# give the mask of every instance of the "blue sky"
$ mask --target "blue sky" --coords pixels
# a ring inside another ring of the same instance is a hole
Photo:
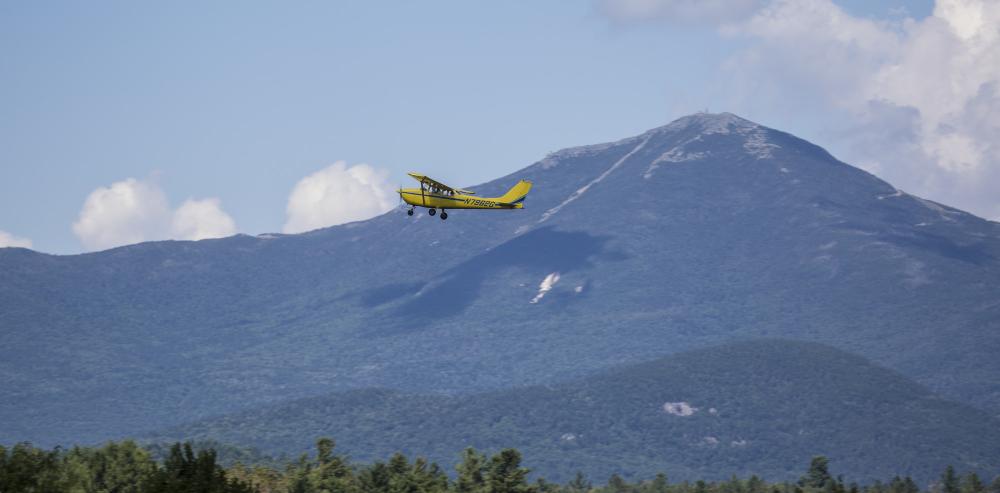
[[[187,217],[200,218],[199,210],[226,225],[220,231],[256,234],[283,230],[290,194],[304,179],[341,160],[345,165],[323,176],[335,181],[357,163],[368,163],[370,172],[392,186],[406,181],[405,171],[418,170],[459,186],[476,184],[524,167],[560,148],[628,137],[697,110],[729,111],[810,139],[844,157],[865,161],[864,143],[849,136],[861,126],[845,124],[857,113],[826,102],[773,104],[747,90],[776,72],[762,65],[744,66],[752,53],[773,50],[793,64],[802,53],[782,53],[769,33],[750,22],[769,2],[758,2],[743,20],[671,18],[672,0],[634,0],[666,6],[665,14],[620,18],[608,13],[618,1],[590,2],[303,2],[292,4],[253,2],[6,2],[0,9],[0,232],[27,241],[38,251],[75,254],[124,242],[86,240],[105,219],[74,228],[84,210],[95,214],[106,209],[94,193],[130,178],[147,186],[137,199],[163,202],[141,220],[176,222],[187,199],[195,199]],[[933,1],[844,1],[834,3],[857,25],[858,36],[868,36],[865,22],[873,22],[906,42],[934,11]],[[783,83],[825,88],[823,75],[790,73],[771,83],[779,93]],[[138,239],[171,237],[165,227]],[[873,161],[867,167],[882,172],[887,164]],[[905,57],[902,51],[868,57]],[[815,98],[815,91],[803,91],[801,99]],[[893,108],[907,106],[902,95]]]

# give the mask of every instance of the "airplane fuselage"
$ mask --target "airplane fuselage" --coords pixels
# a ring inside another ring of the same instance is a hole
[[[496,198],[486,198],[460,194],[452,194],[422,190],[418,188],[406,188],[397,190],[403,200],[409,205],[437,209],[520,209],[524,207],[522,202],[511,204],[501,202]]]

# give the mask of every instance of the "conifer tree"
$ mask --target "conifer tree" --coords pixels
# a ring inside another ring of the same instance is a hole
[[[829,472],[828,468],[829,460],[824,456],[815,456],[811,461],[809,469],[806,475],[801,478],[798,484],[805,488],[810,488],[820,490],[827,488],[829,484],[833,482],[833,479]]]
[[[487,464],[485,456],[479,453],[473,448],[469,447],[464,450],[462,454],[462,461],[456,466],[457,476],[455,486],[457,493],[478,493],[484,489],[485,485],[484,475]]]
[[[487,493],[527,493],[532,491],[526,480],[529,470],[520,466],[522,458],[520,453],[514,449],[505,449],[491,457],[485,480]]]
[[[946,468],[941,478],[941,483],[942,493],[960,493],[960,484],[959,479],[953,467],[949,464]]]
[[[142,483],[153,474],[156,469],[156,463],[147,451],[131,440],[126,440],[121,442],[110,442],[99,448],[91,449],[74,448],[68,455],[72,457],[77,457],[86,464],[93,479],[93,490],[98,491],[104,491],[120,493],[140,493]]]
[[[173,445],[162,469],[156,469],[146,483],[142,491],[150,493],[178,493],[182,492],[203,493],[250,493],[254,490],[247,484],[227,478],[225,471],[216,462],[216,454],[214,450],[202,450],[195,454],[190,443],[186,442],[182,446],[178,443]]]
[[[541,477],[536,480],[533,490],[537,493],[557,493],[561,490],[558,484],[548,482],[548,481]]]
[[[629,493],[631,487],[617,474],[612,474],[608,480],[606,491],[609,493]]]
[[[989,486],[989,493],[1000,493],[1000,476],[996,476]]]
[[[584,493],[589,492],[592,488],[592,484],[581,471],[577,471],[575,477],[566,486],[567,493]]]
[[[310,484],[316,491],[324,493],[349,492],[354,488],[353,474],[345,459],[333,453],[335,442],[329,438],[322,438],[317,441],[317,454],[316,465],[312,470],[310,477]]]
[[[0,472],[0,491],[59,491],[58,464],[59,449],[51,451],[38,449],[27,443],[17,443],[9,452],[5,454],[4,467]]]
[[[448,486],[447,476],[440,469],[436,463],[429,463],[427,459],[419,456],[414,462],[410,472],[410,482],[415,491],[422,493],[434,493],[447,491]]]
[[[971,472],[963,478],[961,485],[961,493],[986,493],[986,487],[975,472]]]
[[[391,473],[387,465],[381,462],[377,462],[362,470],[358,475],[358,482],[359,488],[362,493],[383,493],[390,490],[390,485]]]
[[[669,490],[669,486],[668,479],[666,475],[662,473],[658,473],[652,481],[650,482],[648,490],[649,493],[667,493]],[[763,493],[759,491],[757,492],[750,492],[753,493]]]

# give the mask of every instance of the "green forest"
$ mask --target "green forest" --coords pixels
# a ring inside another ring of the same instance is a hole
[[[935,481],[922,486],[909,477],[898,477],[862,484],[834,475],[826,456],[812,457],[798,481],[769,482],[754,475],[747,478],[732,477],[722,481],[687,481],[672,483],[664,472],[638,482],[629,482],[616,474],[601,482],[595,482],[581,474],[563,484],[549,482],[542,478],[530,479],[531,469],[522,463],[522,454],[515,449],[505,449],[490,455],[469,448],[461,453],[453,470],[449,471],[422,457],[410,458],[397,452],[386,460],[365,464],[353,463],[348,457],[335,452],[335,442],[327,437],[317,440],[315,452],[283,464],[244,464],[239,462],[226,466],[218,459],[216,449],[195,447],[189,442],[172,444],[159,461],[155,453],[130,440],[108,443],[103,446],[43,449],[22,442],[9,448],[0,445],[0,493],[367,493],[925,493],[1000,493],[1000,475],[988,483],[973,472],[961,474],[949,465]]]

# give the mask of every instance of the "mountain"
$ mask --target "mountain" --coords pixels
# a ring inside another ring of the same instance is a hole
[[[0,249],[0,438],[0,443],[29,439],[41,445],[95,441],[136,434],[215,415],[344,390],[380,387],[409,392],[459,394],[551,384],[691,349],[757,337],[819,342],[862,356],[928,387],[937,394],[1000,415],[1000,281],[1000,225],[905,193],[801,139],[728,114],[696,114],[625,140],[558,151],[521,171],[474,188],[482,195],[498,194],[522,177],[536,183],[523,211],[455,211],[447,221],[398,209],[370,220],[300,234],[144,243],[85,255],[53,256],[16,248]]]
[[[884,480],[895,475],[910,475],[922,482],[936,478],[947,465],[993,474],[1000,466],[1000,421],[979,410],[936,397],[924,387],[864,359],[824,345],[776,340],[755,340],[690,351],[552,386],[537,386],[461,396],[423,395],[375,389],[345,391],[197,422],[154,436],[153,440],[212,439],[294,456],[311,451],[317,437],[334,437],[341,451],[362,462],[382,460],[399,450],[409,455],[423,454],[447,467],[457,462],[459,452],[469,445],[485,451],[514,446],[522,450],[537,476],[565,482],[581,471],[599,482],[616,473],[635,479],[647,479],[663,471],[673,480],[724,479],[735,473],[743,477],[754,474],[775,480],[797,479],[803,460],[819,454],[829,456],[835,472],[855,480]]]

